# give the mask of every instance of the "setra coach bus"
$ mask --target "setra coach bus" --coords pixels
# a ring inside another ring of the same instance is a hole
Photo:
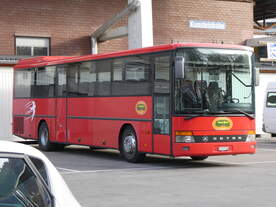
[[[254,86],[256,78],[253,61],[253,52],[251,48],[236,45],[216,44],[182,43],[184,44],[171,44],[104,54],[75,57],[38,57],[21,60],[14,68],[13,121],[13,134],[22,138],[38,140],[39,145],[42,150],[54,150],[71,144],[90,146],[91,149],[98,148],[117,149],[128,162],[135,162],[142,161],[146,154],[159,154],[173,157],[188,156],[195,160],[205,160],[208,156],[221,155],[254,154],[256,149],[255,128]]]

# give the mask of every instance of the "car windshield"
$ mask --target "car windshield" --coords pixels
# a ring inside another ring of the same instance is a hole
[[[0,206],[3,207],[36,207],[48,207],[52,206],[51,198],[45,189],[38,180],[31,168],[27,165],[24,159],[18,158],[0,157]]]
[[[175,99],[175,105],[174,109],[176,114],[225,113],[241,113],[239,112],[253,113],[253,98],[254,88],[252,82],[252,53],[248,51],[229,49],[197,48],[185,48],[177,50],[177,56],[180,56],[184,57],[185,63],[185,73],[184,78],[175,78],[175,91],[174,95]]]

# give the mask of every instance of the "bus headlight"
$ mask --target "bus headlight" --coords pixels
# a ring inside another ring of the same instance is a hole
[[[175,132],[176,138],[176,142],[179,143],[191,143],[195,142],[195,140],[193,136],[193,132],[191,131],[177,131]]]
[[[184,136],[178,135],[180,136],[176,136],[176,142],[179,143],[194,143],[195,141],[193,136]]]
[[[246,140],[246,142],[252,142],[256,141],[256,136],[252,134],[248,134]]]
[[[250,130],[249,132],[248,130],[248,136],[247,134],[246,142],[252,142],[256,141],[256,137],[255,132],[254,130]]]

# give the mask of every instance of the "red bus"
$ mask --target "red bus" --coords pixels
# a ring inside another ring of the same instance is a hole
[[[195,160],[204,160],[209,156],[220,155],[255,154],[255,121],[254,94],[255,76],[252,51],[249,47],[221,44],[203,44],[188,43],[184,44],[171,44],[105,54],[91,55],[76,57],[40,57],[21,60],[14,68],[13,130],[13,134],[22,138],[38,140],[39,145],[42,150],[51,150],[72,144],[90,146],[90,148],[104,148],[117,149],[128,162],[137,162],[142,160],[146,154],[157,154],[175,157],[182,156],[189,156]]]

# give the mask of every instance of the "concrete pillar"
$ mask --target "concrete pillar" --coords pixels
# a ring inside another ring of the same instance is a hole
[[[128,41],[129,49],[139,48],[151,46],[153,45],[153,33],[152,12],[152,0],[137,0],[140,2],[140,6],[136,11],[129,15],[128,22]],[[128,0],[128,3],[130,3],[134,0]]]

